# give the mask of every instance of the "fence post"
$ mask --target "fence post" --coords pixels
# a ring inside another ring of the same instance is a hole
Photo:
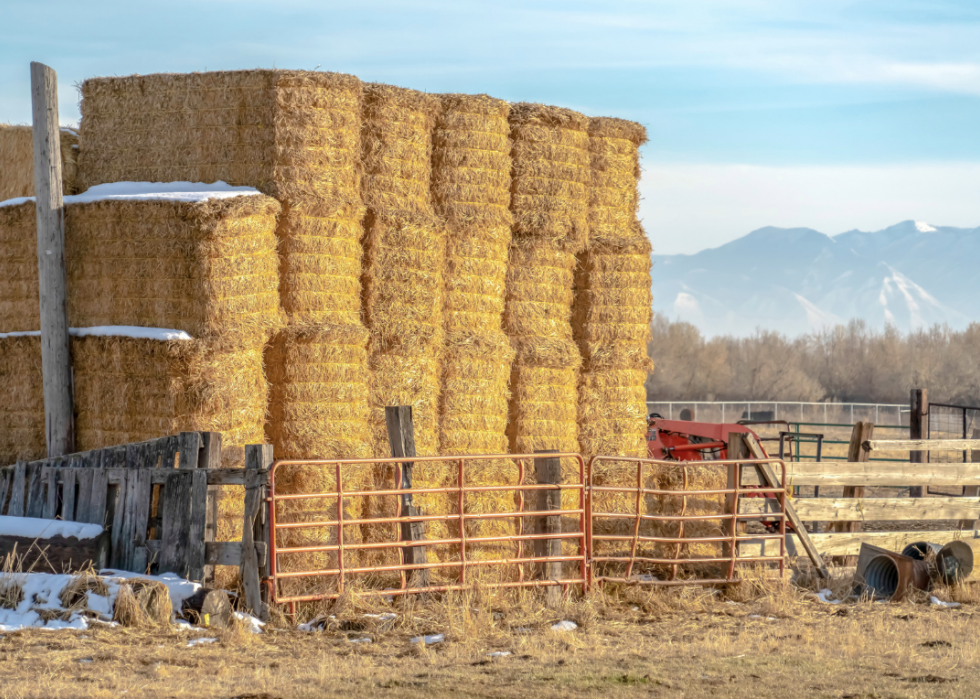
[[[201,432],[201,437],[203,445],[199,453],[198,468],[207,469],[216,469],[221,467],[221,447],[222,435],[218,432]],[[218,506],[221,486],[215,485],[207,485],[204,543],[216,542],[217,538]],[[215,569],[213,565],[205,565],[203,573],[203,583],[208,584],[213,583]]]
[[[927,439],[929,435],[929,405],[927,389],[912,389],[910,397],[910,439]],[[910,453],[910,463],[925,463],[928,458],[928,452],[914,451]],[[910,497],[921,498],[924,490],[922,486],[911,486],[910,491]]]
[[[65,261],[65,242],[59,120],[56,71],[43,64],[32,61],[30,67],[32,94],[35,202],[36,208],[42,375],[47,457],[61,456],[75,451],[72,376],[67,305],[67,283]]]
[[[863,442],[874,438],[874,423],[858,421],[854,424],[848,450],[848,462],[857,463],[869,461],[869,453],[862,448]],[[834,531],[841,532],[860,532],[864,528],[861,521],[850,521],[848,522],[834,522]],[[864,498],[864,486],[844,486],[843,491],[843,498]],[[834,557],[843,565],[855,565],[857,559],[853,556],[846,556],[842,557]]]
[[[540,484],[561,485],[561,460],[557,457],[535,458],[536,482]],[[536,511],[559,511],[561,507],[561,491],[550,490],[537,490]],[[535,534],[542,535],[560,534],[562,530],[561,515],[552,514],[535,518]],[[540,558],[561,556],[561,538],[535,539],[535,557]],[[562,576],[562,561],[547,561],[540,565],[541,580],[560,580]],[[546,604],[552,608],[560,604],[561,590],[556,586],[548,586],[546,590]],[[552,450],[536,450],[535,453],[547,454],[556,452]]]
[[[393,458],[411,458],[416,456],[412,410],[411,406],[387,406],[385,410],[386,426],[391,450]],[[424,522],[402,522],[401,527],[401,541],[419,541],[424,539]],[[421,546],[403,548],[405,565],[424,565],[427,561],[426,548]],[[420,515],[419,510],[414,506],[412,494],[408,492],[401,495],[401,511],[403,517],[415,517]],[[396,483],[396,487],[403,490],[412,490],[413,461],[402,462],[402,478],[400,484]],[[409,587],[428,587],[429,576],[428,569],[420,568],[412,571]]]
[[[265,527],[263,513],[265,509],[267,475],[273,461],[273,445],[264,445],[246,445],[245,450],[245,494],[240,573],[245,595],[247,608],[256,616],[263,620],[268,620],[268,605],[264,600],[265,592],[262,582],[268,569],[271,552],[266,554],[264,562],[260,566],[255,545],[257,536],[261,539]]]

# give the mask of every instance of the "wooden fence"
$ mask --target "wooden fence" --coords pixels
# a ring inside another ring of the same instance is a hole
[[[221,434],[210,432],[185,432],[172,436],[0,468],[0,514],[100,524],[112,535],[107,567],[141,573],[172,572],[191,580],[211,581],[215,565],[239,566],[249,609],[265,617],[260,581],[267,575],[267,526],[265,502],[272,448],[268,445],[247,446],[245,468],[220,470]],[[216,541],[219,486],[245,485],[242,541]]]
[[[865,498],[860,495],[838,498],[793,498],[792,503],[801,520],[859,524],[878,521],[958,521],[958,528],[905,531],[860,531],[860,525],[845,531],[810,534],[810,538],[823,556],[855,556],[863,542],[898,551],[911,543],[921,541],[944,544],[954,540],[980,538],[977,526],[980,515],[980,499],[977,495],[980,484],[980,463],[898,463],[865,461],[844,462],[799,462],[786,464],[788,486],[841,486],[857,490],[873,486],[964,486],[964,496],[899,498]],[[910,451],[980,450],[980,440],[872,440],[859,442],[865,455],[878,451]],[[766,499],[742,499],[739,510],[746,513],[763,512],[771,506]],[[747,556],[761,555],[772,543],[748,541],[740,545],[740,553]],[[799,537],[787,534],[787,551],[790,556],[804,555]],[[763,485],[753,469],[744,469],[742,476],[743,485]]]

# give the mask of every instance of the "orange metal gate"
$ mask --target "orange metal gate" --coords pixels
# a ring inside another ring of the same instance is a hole
[[[508,568],[498,578],[480,582],[488,587],[549,586],[584,585],[587,581],[585,463],[580,455],[572,453],[321,460],[285,460],[274,462],[269,476],[270,558],[269,601],[276,604],[337,598],[356,580],[376,583],[390,575],[388,588],[365,590],[365,594],[397,595],[415,592],[435,592],[466,588],[472,581],[472,570],[496,566]],[[560,484],[535,483],[527,464],[543,457],[561,460],[563,480]],[[428,469],[429,478],[444,485],[406,489],[383,485],[402,483],[403,461]],[[453,534],[403,542],[400,525],[420,522],[457,530]],[[534,509],[526,503],[526,492],[556,491],[569,494],[572,502],[555,509]],[[447,512],[409,516],[402,512],[402,495],[433,499]],[[290,470],[315,469],[305,482],[320,480],[330,486],[314,492],[279,492],[282,480],[304,481]],[[473,493],[497,494],[497,502],[511,494],[513,505],[485,512],[473,511]],[[527,567],[550,562],[569,564],[559,579],[534,579]],[[574,551],[560,555],[533,555],[527,544],[556,539]],[[532,533],[528,518],[562,517],[562,532],[555,534]],[[469,485],[467,467],[492,471],[503,484]],[[468,536],[468,530],[477,522],[496,522],[498,529],[510,529],[513,533]],[[412,587],[411,573],[426,569],[441,574],[443,579],[422,587]],[[406,562],[406,549],[422,546],[426,549],[425,563]],[[480,557],[481,549],[490,545],[512,550],[502,557]],[[368,561],[371,554],[390,557],[388,561]],[[303,543],[303,532],[311,534],[315,543]]]
[[[736,566],[745,563],[776,563],[782,574],[785,554],[785,488],[759,490],[739,486],[742,466],[766,462],[779,467],[785,480],[785,465],[779,460],[674,461],[602,456],[593,457],[587,472],[582,456],[574,453],[322,460],[281,460],[272,465],[269,490],[270,544],[269,602],[290,603],[336,598],[352,587],[362,594],[396,595],[464,589],[474,583],[474,571],[496,569],[499,577],[479,580],[485,587],[589,586],[593,583],[618,582],[665,585],[726,583],[736,580]],[[528,465],[541,458],[560,458],[562,477],[559,484],[537,483]],[[738,544],[747,539],[780,539],[780,555],[739,557]],[[401,489],[404,462],[429,469],[427,479],[439,485]],[[746,497],[770,497],[779,509],[765,514],[738,514],[739,499]],[[524,494],[552,490],[567,495],[559,508],[535,509]],[[402,512],[402,495],[426,499],[441,512],[410,516]],[[741,535],[738,523],[753,519],[769,520],[774,533]],[[725,496],[724,512],[692,513],[700,499]],[[435,530],[416,540],[403,540],[402,524],[425,523]],[[532,524],[546,517],[561,517],[561,533],[535,533]],[[536,564],[561,563],[563,575],[546,578]],[[681,577],[706,565],[721,569],[725,575]],[[561,541],[561,555],[531,549],[549,540]],[[482,493],[495,504],[488,512],[474,507],[473,493]],[[726,487],[688,488],[698,479],[726,481]],[[419,585],[412,581],[417,571],[432,571],[438,579]],[[425,548],[424,562],[406,560],[407,549]],[[470,484],[480,471],[493,474],[494,484]],[[314,476],[297,489],[296,470],[309,469]],[[722,554],[697,553],[698,547],[721,547]],[[695,530],[713,522],[714,531],[705,536]],[[487,533],[488,523],[496,523],[497,532]],[[664,580],[650,573],[667,570]],[[602,474],[616,472],[615,483]]]
[[[588,544],[593,582],[623,582],[658,585],[712,584],[734,582],[737,563],[776,563],[783,573],[785,550],[785,488],[761,490],[741,487],[740,472],[745,465],[768,463],[781,468],[781,482],[785,484],[785,464],[777,459],[753,460],[679,461],[597,456],[589,464],[589,531]],[[738,556],[738,542],[749,539],[780,539],[780,556]],[[740,497],[762,495],[772,498],[779,503],[778,512],[762,514],[738,514]],[[745,535],[739,533],[739,522],[751,519],[775,520],[778,533]],[[726,570],[724,577],[700,577],[678,578],[679,572],[692,572],[703,567]],[[727,483],[725,487],[689,488],[693,480]],[[717,511],[698,514],[690,511],[700,502],[703,508],[706,499]],[[669,571],[664,581],[651,572],[656,569]],[[710,499],[725,498],[722,512]],[[603,475],[614,472],[621,477],[613,479]],[[630,531],[618,534],[624,523]],[[692,549],[702,549],[703,553],[692,553]],[[614,469],[602,468],[613,463]]]

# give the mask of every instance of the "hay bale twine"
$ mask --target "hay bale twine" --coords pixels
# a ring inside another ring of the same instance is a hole
[[[34,196],[33,141],[33,132],[31,126],[0,124],[0,201],[14,198]],[[60,133],[60,145],[62,164],[62,179],[63,195],[76,194],[77,163],[79,151],[77,134],[71,129],[61,128]]]

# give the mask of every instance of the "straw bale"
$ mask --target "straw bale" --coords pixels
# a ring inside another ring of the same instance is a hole
[[[573,338],[570,319],[573,296],[574,273],[576,262],[574,255],[553,245],[532,240],[516,240],[511,244],[507,277],[507,296],[503,327],[509,335],[520,337],[527,336],[565,340]]]
[[[161,74],[87,79],[82,85],[82,149],[78,172],[84,187],[116,181],[223,181],[235,185],[248,185],[293,206],[305,206],[309,215],[330,215],[338,203],[359,205],[361,83],[356,77],[337,73],[275,70],[249,70],[180,74]]]
[[[69,323],[74,327],[125,325],[181,329],[198,338],[266,335],[283,324],[278,291],[279,274],[275,232],[279,203],[266,196],[246,196],[197,202],[109,200],[65,205],[66,257]],[[0,209],[0,330],[15,331],[36,330],[39,326],[35,205],[29,202]]]
[[[0,202],[12,198],[34,196],[33,143],[33,131],[31,126],[0,124]],[[72,130],[60,129],[60,144],[62,163],[62,186],[64,195],[70,195],[77,192],[76,183],[78,152],[78,137]]]
[[[612,243],[597,243],[579,255],[579,265],[576,274],[576,296],[573,323],[576,337],[587,357],[611,344],[624,344],[637,348],[646,346],[652,314],[650,242],[644,237]]]
[[[32,460],[46,457],[46,448],[40,344],[40,337],[0,337],[0,466],[13,463],[18,460]]]
[[[531,453],[538,450],[556,450],[566,452],[577,452],[578,446],[577,369],[525,366],[515,363],[512,368],[511,383],[512,396],[510,420],[508,428],[512,453]]]
[[[468,227],[451,231],[448,239],[446,263],[444,325],[447,333],[469,333],[477,335],[491,335],[500,332],[505,301],[508,255],[511,233],[509,225],[487,226]]]
[[[644,369],[616,369],[606,368],[582,372],[579,386],[580,452],[587,457],[599,454],[644,458],[647,454],[647,419],[645,382],[648,372]]]
[[[446,240],[444,227],[433,216],[400,214],[392,215],[375,214],[369,216],[365,239],[365,259],[363,289],[366,324],[372,335],[372,353],[398,351],[403,354],[438,347],[442,342],[443,325],[442,320]]]
[[[447,339],[442,381],[441,435],[440,444],[442,454],[505,454],[508,447],[507,426],[510,394],[509,383],[514,352],[506,336],[499,332],[491,335],[452,334]]]
[[[512,129],[513,149],[512,188],[511,209],[514,215],[514,231],[516,236],[549,240],[572,252],[578,252],[588,241],[588,208],[591,171],[587,117],[571,110],[529,103],[520,103],[512,107],[509,118]]]
[[[432,163],[432,132],[440,105],[438,96],[378,83],[364,85],[363,119],[361,137],[364,172],[362,186],[364,203],[374,212],[410,212],[424,214],[432,214],[430,186]]]
[[[261,340],[226,344],[201,340],[165,341],[109,336],[72,337],[71,345],[74,370],[77,445],[80,451],[159,437],[184,431],[216,431],[222,433],[222,464],[229,467],[244,460],[244,444],[262,444],[268,389],[263,369]]]
[[[361,206],[342,208],[328,216],[309,214],[304,208],[285,205],[277,232],[280,239],[280,294],[282,305],[291,325],[315,327],[319,325],[352,326],[361,324],[362,221],[365,209]]]
[[[367,406],[368,396],[367,369],[367,332],[360,325],[289,328],[279,333],[266,348],[265,362],[270,388],[268,435],[278,458],[299,459],[365,458],[370,455]]]
[[[646,130],[639,124],[616,118],[599,117],[590,119],[588,128],[591,159],[591,186],[589,192],[590,242],[611,241],[635,237],[634,232],[639,200],[638,181],[640,176],[639,149],[647,140]]]
[[[446,219],[453,229],[471,226],[509,226],[512,221],[510,210],[511,188],[511,145],[508,118],[510,106],[507,102],[484,95],[441,95],[441,112],[437,118],[432,138],[432,194],[437,213]]]
[[[384,412],[385,407],[407,405],[412,407],[415,441],[417,454],[421,456],[437,455],[439,451],[439,417],[441,358],[441,348],[419,349],[409,352],[393,351],[372,353],[369,360],[371,372],[370,411],[369,416],[374,454],[378,456],[390,456],[390,450]]]

